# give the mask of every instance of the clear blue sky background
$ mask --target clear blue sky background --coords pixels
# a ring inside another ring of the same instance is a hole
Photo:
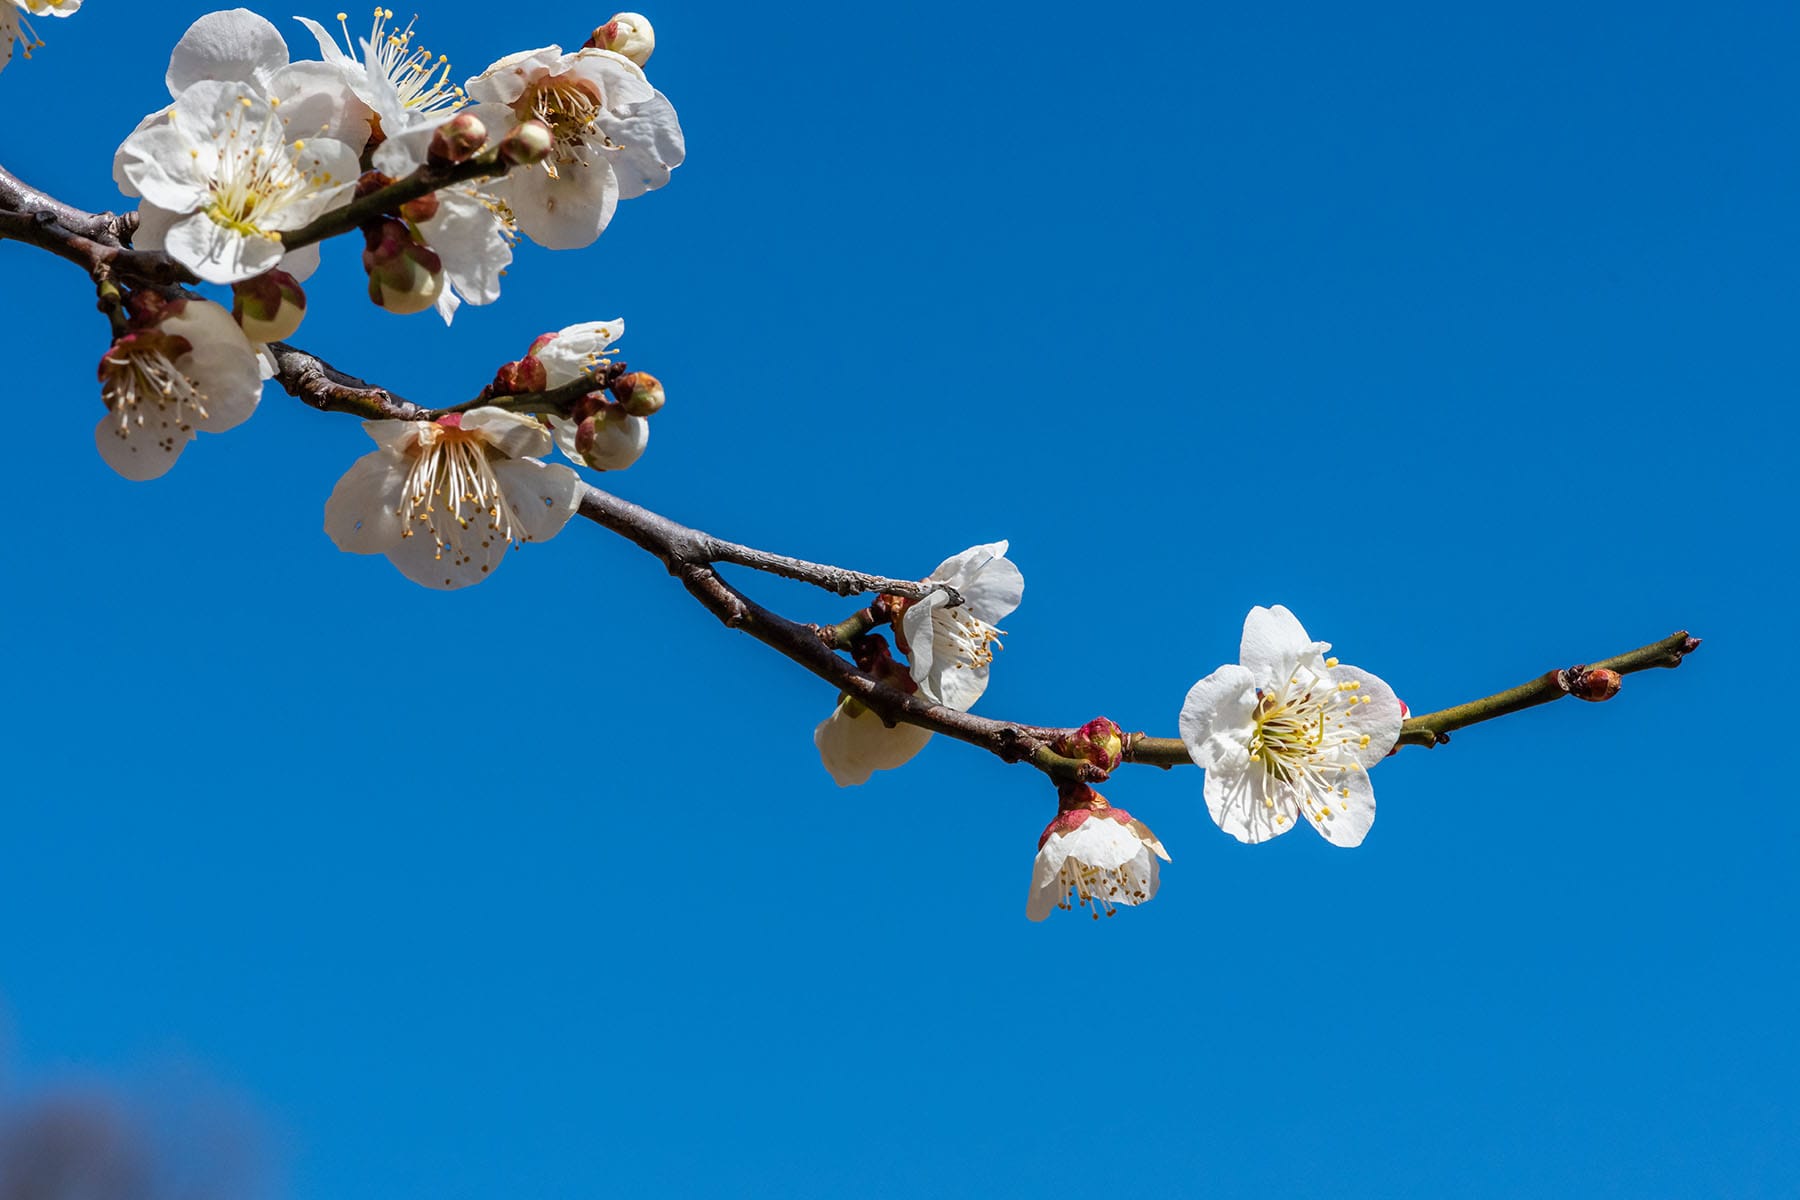
[[[1383,764],[1374,834],[1352,853],[1305,833],[1243,848],[1209,823],[1196,771],[1125,770],[1106,791],[1153,825],[1175,855],[1156,903],[1108,922],[1024,920],[1029,861],[1054,797],[1038,776],[940,738],[907,770],[840,792],[817,765],[810,734],[833,700],[814,680],[708,617],[643,553],[581,521],[472,590],[435,595],[324,537],[324,497],[368,443],[353,419],[316,414],[273,390],[246,427],[199,442],[161,482],[123,482],[92,451],[103,327],[77,270],[3,243],[13,432],[1,722],[11,771],[0,852],[0,1019],[15,1097],[77,1077],[145,1080],[177,1064],[248,1100],[265,1132],[268,1192],[304,1200],[628,1196],[1781,1196],[1800,1188],[1792,653],[1800,12],[1773,3],[1556,5],[663,5],[652,77],[678,104],[691,152],[668,189],[628,203],[589,253],[521,252],[499,304],[442,325],[367,306],[352,241],[330,245],[299,342],[422,401],[463,399],[543,329],[623,315],[628,361],[665,377],[672,397],[641,465],[606,482],[623,495],[739,541],[910,576],[972,543],[1008,536],[1029,585],[981,712],[1065,724],[1097,714],[1167,735],[1188,685],[1235,654],[1244,611],[1279,601],[1423,711],[1690,628],[1708,643],[1681,671],[1634,675],[1613,704],[1546,707]],[[161,96],[166,52],[200,5],[92,6],[0,77],[5,165],[72,202],[107,207],[111,148]],[[452,3],[422,13],[423,38],[470,75],[504,51],[581,37],[605,13]],[[743,583],[806,620],[845,616],[848,603],[753,577]]]

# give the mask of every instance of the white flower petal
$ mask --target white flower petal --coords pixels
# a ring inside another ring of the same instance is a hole
[[[1369,831],[1375,818],[1375,799],[1371,782],[1365,772],[1358,770],[1337,777],[1340,790],[1334,793],[1324,793],[1314,804],[1300,804],[1300,809],[1318,832],[1334,845],[1350,848],[1360,845]]]
[[[414,582],[439,590],[451,590],[475,584],[488,577],[505,554],[510,542],[496,531],[473,527],[456,543],[439,546],[427,525],[413,521],[410,536],[403,536],[386,551],[387,557],[401,573]],[[446,505],[440,495],[435,518],[436,526],[447,542],[453,519],[444,515]]]
[[[1397,742],[1403,720],[1399,699],[1387,683],[1371,673],[1352,666],[1341,665],[1327,671],[1326,676],[1334,683],[1357,683],[1355,694],[1359,702],[1349,707],[1343,718],[1346,731],[1354,735],[1366,735],[1369,739],[1367,746],[1353,740],[1349,748],[1363,768],[1372,767],[1384,759]]]
[[[618,184],[611,168],[603,157],[590,163],[571,163],[559,166],[560,176],[552,180],[541,166],[515,169],[489,185],[490,191],[508,202],[520,232],[543,247],[554,250],[583,248],[595,242],[612,218],[618,202]]]
[[[815,730],[815,743],[823,764],[839,787],[866,783],[874,771],[897,768],[915,756],[931,737],[930,731],[914,725],[902,723],[890,728],[875,714],[846,697]]]
[[[173,408],[152,404],[142,404],[132,419],[122,422],[118,414],[109,411],[96,426],[96,445],[101,458],[120,475],[131,481],[145,481],[159,477],[167,472],[196,435],[191,428],[183,428],[175,421]]]
[[[534,416],[516,413],[495,407],[485,406],[467,411],[461,415],[460,424],[463,430],[479,433],[488,444],[509,458],[540,457],[550,451],[553,443],[550,433]]]
[[[216,433],[235,427],[253,414],[262,394],[262,376],[255,352],[227,310],[212,302],[189,300],[179,313],[162,322],[163,331],[187,339],[193,348],[174,362],[176,367],[195,384],[205,398],[206,415],[194,423],[197,430]]]
[[[292,63],[274,73],[268,94],[279,103],[277,112],[285,127],[288,140],[326,138],[344,142],[358,154],[370,138],[372,112],[368,104],[346,85],[341,74],[326,63],[308,60]]]
[[[406,523],[397,510],[406,486],[411,461],[391,449],[379,449],[359,458],[339,480],[325,505],[324,529],[340,550],[360,554],[385,553],[400,542]]]
[[[632,199],[669,182],[672,170],[685,160],[685,140],[674,107],[661,92],[655,92],[652,98],[621,113],[603,111],[595,117],[597,126],[617,149],[612,151],[610,161],[617,180],[620,199]]]
[[[544,542],[560,532],[577,509],[583,485],[574,471],[559,464],[545,464],[532,459],[510,459],[493,463],[493,469],[515,518],[515,534],[521,541]]]
[[[449,188],[438,191],[438,211],[419,227],[431,249],[440,256],[446,276],[462,298],[473,304],[488,304],[499,297],[502,276],[514,257],[501,221],[491,207],[469,192]]]
[[[1289,831],[1297,821],[1297,805],[1286,790],[1270,787],[1267,774],[1260,764],[1246,759],[1243,768],[1215,767],[1205,771],[1204,793],[1210,816],[1220,828],[1242,842],[1253,844],[1269,840]]]
[[[245,235],[237,230],[220,224],[204,213],[195,213],[176,222],[165,235],[165,247],[168,253],[205,281],[222,284],[240,281],[277,267],[283,255],[281,244],[269,238]]]
[[[1282,605],[1271,608],[1254,607],[1245,619],[1240,648],[1240,663],[1251,670],[1261,685],[1289,678],[1300,663],[1312,661],[1329,649],[1329,643],[1313,641],[1292,613]]]
[[[266,94],[275,71],[289,63],[289,49],[273,24],[249,10],[241,8],[204,14],[190,26],[174,47],[165,80],[172,96],[177,96],[193,84],[206,80],[253,84]]]
[[[1193,761],[1204,770],[1225,764],[1236,764],[1239,770],[1248,759],[1247,742],[1254,730],[1254,716],[1257,699],[1255,679],[1246,667],[1228,663],[1194,685],[1185,700],[1179,716],[1179,733]]]

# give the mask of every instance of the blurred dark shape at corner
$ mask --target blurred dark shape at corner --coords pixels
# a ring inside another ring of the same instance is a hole
[[[254,1123],[243,1105],[222,1098],[216,1090],[200,1086],[184,1073],[180,1078],[127,1089],[88,1085],[45,1090],[22,1098],[0,1094],[0,1200],[261,1200],[271,1195]]]

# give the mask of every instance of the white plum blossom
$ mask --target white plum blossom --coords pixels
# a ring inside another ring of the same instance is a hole
[[[437,299],[436,308],[448,325],[461,301],[481,305],[493,302],[500,295],[500,280],[513,258],[512,244],[518,235],[508,206],[491,192],[491,184],[469,182],[441,188],[432,194],[436,208],[429,217],[409,221],[416,236],[439,257],[447,284]],[[375,169],[397,179],[409,174],[424,164],[436,125],[389,137],[372,155]]]
[[[80,8],[82,0],[0,0],[0,69],[4,69],[12,57],[15,42],[21,44],[28,59],[32,50],[44,44],[35,34],[24,16],[68,17]]]
[[[863,669],[900,690],[918,694],[925,702],[967,712],[986,690],[989,666],[1002,631],[993,625],[1015,611],[1023,596],[1022,572],[1006,557],[1007,541],[974,546],[942,562],[922,583],[943,583],[958,590],[964,603],[952,607],[947,593],[940,590],[906,605],[896,624],[897,637],[910,659],[904,670],[886,658],[862,665]],[[930,732],[904,722],[891,727],[848,697],[842,697],[831,715],[815,729],[815,744],[826,768],[840,787],[865,783],[874,770],[894,769],[913,758],[930,738]]]
[[[282,232],[296,229],[348,199],[358,173],[357,152],[333,138],[290,140],[272,105],[244,84],[202,81],[186,87],[174,103],[168,123],[140,129],[126,142],[124,170],[145,201],[138,245],[158,245],[204,280],[228,284],[279,266],[300,279],[309,271],[306,263],[283,262]]]
[[[337,14],[345,45],[341,49],[323,25],[306,17],[296,17],[315,36],[323,60],[376,116],[383,136],[394,137],[422,128],[436,128],[464,103],[464,90],[449,83],[450,66],[446,56],[433,54],[413,43],[413,20],[403,27],[389,28],[387,22],[394,18],[393,10],[377,6],[368,38],[353,39],[343,13]]]
[[[577,508],[581,483],[572,469],[536,460],[551,449],[551,437],[537,419],[490,406],[429,421],[378,420],[363,425],[379,449],[359,459],[339,481],[325,507],[325,529],[339,548],[352,553],[385,555],[408,578],[430,588],[455,589],[485,580],[513,542],[544,542],[559,533]]]
[[[898,768],[916,755],[931,738],[931,730],[904,722],[889,728],[879,716],[851,696],[843,696],[829,717],[816,727],[814,740],[823,764],[839,787],[866,784],[874,771]]]
[[[1253,608],[1244,622],[1239,664],[1223,666],[1191,688],[1180,714],[1180,734],[1192,760],[1205,771],[1204,793],[1211,816],[1220,827],[1245,843],[1258,843],[1288,831],[1302,814],[1330,843],[1353,848],[1364,840],[1375,818],[1375,798],[1367,773],[1397,744],[1403,708],[1390,687],[1375,675],[1324,656],[1331,644],[1312,640],[1291,612],[1279,606]]]
[[[172,100],[196,82],[240,83],[277,110],[292,139],[326,137],[344,142],[360,153],[370,134],[370,110],[347,85],[340,72],[317,60],[290,61],[289,49],[275,26],[258,14],[242,8],[205,13],[191,25],[173,49],[165,79]],[[125,195],[136,197],[139,193],[124,169],[134,149],[129,138],[114,155],[113,178]],[[168,122],[169,111],[167,106],[146,116],[133,133]]]
[[[1170,861],[1165,849],[1149,828],[1125,811],[1113,807],[1086,785],[1077,785],[1064,793],[1061,810],[1041,834],[1028,897],[1027,917],[1040,922],[1057,908],[1068,910],[1077,905],[1090,907],[1094,917],[1113,915],[1116,906],[1134,906],[1152,900],[1159,887],[1159,861]]]
[[[262,380],[256,353],[229,313],[216,303],[195,299],[177,299],[115,341],[101,361],[98,372],[107,413],[96,426],[96,445],[103,460],[123,477],[141,482],[166,473],[198,431],[223,432],[248,419],[260,399]]]
[[[961,594],[963,604],[952,606],[949,595],[941,589],[907,607],[901,621],[913,677],[928,700],[962,711],[969,710],[986,689],[990,664],[1004,632],[996,626],[1017,608],[1022,599],[1023,579],[1018,567],[1005,557],[1009,542],[1003,541],[975,546],[943,562],[923,582],[947,584]]]
[[[619,53],[589,47],[567,54],[554,45],[503,57],[466,84],[467,95],[479,104],[472,112],[492,131],[506,131],[527,120],[539,120],[552,131],[551,153],[540,164],[517,167],[488,187],[509,205],[523,234],[549,249],[576,249],[591,244],[608,225],[618,202],[664,185],[685,156],[684,138],[672,104],[648,82],[641,67]]]

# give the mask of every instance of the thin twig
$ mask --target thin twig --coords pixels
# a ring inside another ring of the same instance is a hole
[[[907,722],[986,749],[1008,762],[1027,761],[1059,781],[1099,779],[1097,767],[1058,754],[1052,745],[1075,729],[1025,725],[962,713],[899,690],[861,672],[838,652],[883,621],[873,605],[832,627],[798,623],[762,607],[721,578],[715,567],[723,562],[809,583],[839,595],[884,593],[917,599],[944,590],[957,605],[963,598],[946,585],[888,578],[780,555],[712,537],[593,487],[584,487],[579,513],[657,556],[697,600],[727,626],[748,633],[892,723]],[[129,285],[188,283],[193,277],[166,255],[123,247],[134,225],[129,215],[92,214],[63,204],[25,185],[0,167],[0,236],[37,246],[86,268],[98,283],[109,277]],[[565,411],[568,403],[606,384],[596,376],[543,392],[469,401],[446,409],[426,409],[286,343],[271,343],[279,384],[312,407],[375,419],[425,420],[489,403],[529,412]],[[1399,745],[1442,745],[1453,730],[1561,698],[1592,672],[1608,669],[1621,675],[1654,667],[1675,667],[1701,643],[1684,631],[1631,652],[1587,665],[1556,670],[1508,691],[1405,721]],[[448,183],[498,172],[473,160],[454,168],[427,167],[284,238],[289,247],[308,244]],[[1126,737],[1125,761],[1167,767],[1191,762],[1182,741],[1139,734]]]

